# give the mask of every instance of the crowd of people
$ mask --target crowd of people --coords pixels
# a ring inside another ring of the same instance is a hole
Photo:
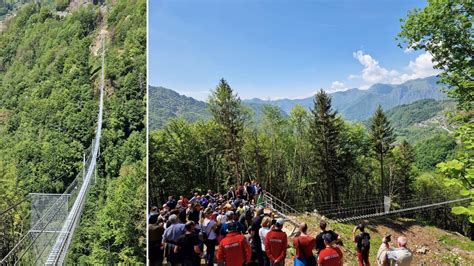
[[[252,265],[285,265],[288,245],[288,235],[284,232],[285,220],[272,212],[265,212],[263,205],[263,190],[259,183],[255,181],[231,188],[224,194],[214,193],[209,189],[206,194],[195,192],[189,200],[186,196],[180,196],[178,200],[173,196],[169,196],[167,202],[159,207],[154,206],[150,210],[148,219],[149,259],[150,265],[161,265],[165,262],[169,265],[177,265],[188,266],[200,265],[203,260],[208,266],[213,264],[233,266]],[[343,264],[343,254],[340,247],[344,245],[340,236],[335,232],[327,229],[327,221],[321,220],[319,226],[321,231],[315,238],[308,233],[308,227],[306,223],[301,223],[295,236],[292,240],[295,253],[293,260],[294,265],[315,265],[330,266]],[[376,261],[378,265],[411,265],[412,252],[406,247],[407,239],[402,236],[397,239],[398,248],[391,247],[390,243],[391,237],[388,235],[383,238],[383,242],[378,251]],[[370,248],[370,234],[366,232],[364,223],[354,227],[352,239],[356,244],[358,264],[370,266],[369,252]]]

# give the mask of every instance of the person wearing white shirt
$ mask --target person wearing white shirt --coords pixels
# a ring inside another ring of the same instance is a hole
[[[260,237],[261,241],[262,250],[265,251],[265,240],[266,236],[271,229],[271,224],[272,220],[270,217],[266,216],[265,216],[262,221],[261,226],[258,233]],[[263,252],[263,254],[264,266],[266,266],[270,265],[270,262],[265,252]]]

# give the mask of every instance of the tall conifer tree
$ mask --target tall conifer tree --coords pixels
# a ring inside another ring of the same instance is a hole
[[[221,79],[217,87],[211,94],[209,98],[209,107],[210,111],[217,123],[221,125],[223,129],[223,136],[225,140],[225,149],[224,153],[226,162],[228,167],[228,178],[227,183],[232,183],[231,179],[234,179],[235,183],[240,184],[242,181],[241,156],[241,152],[243,144],[243,140],[242,136],[244,124],[245,116],[243,112],[240,98],[235,94],[232,89],[224,79]]]
[[[370,135],[374,150],[377,154],[377,158],[380,164],[381,188],[381,192],[384,197],[385,195],[384,165],[384,158],[387,153],[391,150],[393,142],[396,140],[393,134],[393,129],[390,124],[384,112],[380,105],[379,105],[374,114],[371,120]]]
[[[322,195],[328,202],[337,202],[339,199],[339,185],[338,179],[341,175],[339,160],[339,154],[341,122],[337,116],[337,112],[332,110],[331,105],[331,97],[325,91],[321,90],[315,95],[314,102],[314,108],[311,110],[312,114],[312,119],[310,127],[310,139],[312,147],[314,159],[314,167],[317,180],[322,183]]]

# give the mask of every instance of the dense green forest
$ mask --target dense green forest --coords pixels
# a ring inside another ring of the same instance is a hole
[[[200,119],[206,119],[210,116],[207,110],[207,103],[199,101],[192,98],[180,95],[176,92],[162,87],[157,87],[149,86],[149,121],[151,129],[157,129],[163,127],[170,118],[177,117],[182,117],[188,121],[194,122]]]
[[[206,120],[210,118],[211,114],[208,108],[208,104],[205,102],[197,100],[187,96],[181,95],[174,91],[163,87],[159,87],[149,86],[149,117],[150,129],[153,130],[158,129],[163,127],[170,118],[183,118],[187,121],[191,122],[195,122],[199,120]],[[261,122],[264,113],[263,109],[266,104],[247,102],[249,103],[243,103],[244,112],[252,116],[256,122]],[[288,116],[284,111],[280,109],[281,115]]]
[[[68,257],[69,263],[112,264],[121,262],[130,263],[145,263],[145,249],[145,163],[146,57],[146,0],[126,1],[106,1],[102,7],[91,4],[80,6],[63,16],[57,14],[57,8],[48,4],[28,4],[22,7],[13,18],[8,21],[6,29],[0,37],[0,167],[1,193],[0,211],[20,201],[30,192],[62,193],[78,173],[85,149],[89,147],[95,131],[98,107],[98,87],[100,59],[94,52],[100,44],[98,36],[101,31],[106,34],[106,94],[104,106],[104,117],[97,183],[92,187]],[[29,203],[25,202],[3,216],[0,225],[2,231],[0,257],[4,256],[27,228]]]

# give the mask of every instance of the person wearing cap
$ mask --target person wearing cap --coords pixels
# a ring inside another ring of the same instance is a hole
[[[324,249],[320,251],[317,261],[319,266],[342,266],[343,264],[343,255],[341,250],[337,247],[333,246],[334,240],[333,242],[333,237],[330,233],[326,233],[322,235],[322,238],[325,244],[325,248]]]
[[[204,212],[205,219],[204,220],[201,229],[207,236],[207,240],[204,243],[206,247],[206,257],[207,265],[212,266],[214,263],[215,247],[217,244],[217,236],[215,230],[216,232],[217,225],[216,221],[212,220],[211,218],[213,214],[213,212],[211,208],[206,208]]]
[[[315,238],[307,234],[308,227],[306,223],[301,223],[299,226],[299,235],[293,239],[293,246],[295,247],[296,253],[294,260],[294,265],[296,266],[315,265],[316,259],[313,253],[313,249],[315,249]]]
[[[326,230],[327,225],[326,221],[322,220],[320,222],[320,227],[321,231],[316,237],[316,249],[318,254],[326,247],[324,241],[322,237],[325,234],[330,234],[332,242],[334,243],[338,242],[342,244],[342,242],[340,237],[338,234],[331,230]]]
[[[251,259],[252,253],[250,245],[246,239],[238,230],[236,224],[232,222],[228,225],[227,230],[227,235],[221,241],[218,248],[217,255],[217,260],[220,262],[225,263],[226,266],[241,266],[245,264],[250,263]]]
[[[286,233],[282,231],[283,226],[284,224],[284,220],[280,218],[276,222],[271,231],[267,233],[265,240],[265,250],[271,265],[284,265],[286,256],[286,250],[288,245],[287,241],[287,237]]]
[[[366,232],[365,231],[365,226],[364,224],[360,224],[355,227],[354,228],[352,233],[353,235],[353,239],[356,244],[358,263],[359,266],[370,266],[369,256],[370,246],[370,235]],[[360,230],[361,232],[360,234],[356,235],[356,230]]]
[[[198,236],[195,233],[195,226],[194,222],[190,221],[185,224],[186,233],[178,238],[176,245],[174,247],[174,253],[179,255],[181,260],[182,266],[200,266],[200,258],[201,250],[199,244],[200,244]]]

